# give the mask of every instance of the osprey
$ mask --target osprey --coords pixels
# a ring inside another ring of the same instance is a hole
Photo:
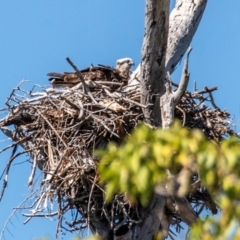
[[[122,58],[124,59],[119,59],[116,64],[116,68],[113,68],[108,66],[100,65],[100,64],[96,67],[93,66],[80,71],[86,81],[90,80],[91,81],[112,81],[122,83],[125,85],[127,84],[131,72],[131,68],[134,64],[131,58]],[[72,87],[76,85],[82,81],[80,80],[75,72],[69,72],[59,73],[51,72],[53,73],[48,73],[47,76],[50,76],[49,81],[51,81],[52,86],[55,87]]]
[[[131,68],[134,64],[133,60],[130,58],[123,58],[118,60],[117,59],[116,65],[116,69],[120,72],[122,76],[128,79],[130,76],[131,72]]]

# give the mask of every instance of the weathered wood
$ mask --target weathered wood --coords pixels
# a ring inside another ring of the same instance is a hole
[[[146,6],[145,21],[145,32],[142,49],[141,75],[140,79],[141,79],[140,87],[141,95],[141,103],[144,105],[153,104],[147,108],[143,109],[143,113],[145,118],[148,123],[154,126],[160,125],[160,118],[159,99],[164,90],[165,64],[165,57],[167,46],[168,27],[169,13],[169,0],[164,0],[160,1],[156,0],[147,0]]]
[[[207,0],[196,0],[192,1],[186,0],[177,0],[175,6],[171,12],[169,19],[169,24],[168,39],[165,66],[166,67],[165,72],[170,72],[171,75],[176,68],[176,66],[183,56],[191,42],[195,34],[198,27],[207,4]],[[140,64],[133,73],[132,73],[127,90],[127,91],[134,88],[139,89],[140,69]]]
[[[188,71],[188,67],[189,55],[191,51],[191,49],[189,49],[185,62],[183,70],[181,79],[177,91],[173,92],[172,91],[170,83],[169,82],[166,86],[166,92],[161,96],[160,101],[161,114],[162,126],[163,129],[169,128],[172,123],[174,119],[174,110],[176,106],[180,100],[185,91],[186,91],[190,75]]]
[[[35,155],[37,155],[37,159],[33,154],[32,156],[31,152],[29,153],[31,158],[36,160],[36,163],[38,167],[40,170],[44,170],[44,166],[47,160],[47,157],[43,150],[44,149],[40,149],[36,152],[39,153]],[[37,143],[30,138],[27,139],[23,142],[19,142],[18,144],[28,153],[31,148],[35,148],[37,147]],[[11,139],[12,139],[12,141],[16,142],[17,139],[15,135],[15,131],[13,131],[6,127],[1,127],[0,129],[3,134],[4,134]]]
[[[169,25],[168,46],[166,56],[166,72],[170,71],[170,74],[175,70],[176,66],[183,56],[189,46],[202,18],[205,8],[207,4],[207,0],[195,0],[191,1],[187,0],[177,0],[175,6],[171,12],[170,16]]]

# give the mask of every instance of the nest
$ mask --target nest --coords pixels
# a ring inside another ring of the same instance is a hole
[[[28,153],[31,158],[32,171],[29,177],[28,185],[34,187],[34,181],[37,166],[42,173],[40,189],[32,200],[31,213],[25,214],[29,218],[41,216],[56,216],[58,220],[57,234],[62,229],[73,231],[89,227],[95,232],[94,220],[98,219],[110,225],[113,231],[119,235],[132,225],[142,221],[139,212],[139,205],[132,206],[123,194],[116,195],[111,203],[106,203],[104,199],[104,189],[99,185],[96,170],[99,160],[94,154],[94,149],[103,148],[111,141],[121,144],[125,136],[131,133],[138,124],[143,121],[142,106],[140,102],[140,94],[137,88],[126,92],[126,78],[119,76],[113,77],[115,73],[113,69],[106,79],[89,79],[85,77],[84,82],[78,82],[69,88],[58,89],[52,88],[41,88],[41,91],[35,91],[36,86],[30,91],[26,91],[21,88],[21,84],[13,90],[8,99],[4,111],[8,113],[5,118],[0,121],[0,125],[3,132],[15,141],[9,148],[13,148],[12,156],[8,163],[9,167],[17,156],[15,147],[20,144],[24,149],[24,153]],[[175,111],[175,116],[181,120],[183,126],[201,129],[208,138],[219,140],[226,136],[233,134],[228,112],[219,110],[213,101],[212,94],[216,87],[210,89],[206,88],[201,91],[193,93],[186,91]],[[196,212],[201,208],[207,208],[216,214],[216,206],[206,189],[198,185],[187,197]],[[173,226],[180,226],[181,218],[172,206],[165,209],[169,217],[169,223]],[[48,204],[54,202],[57,206],[57,211],[49,212]],[[72,219],[65,220],[64,215],[72,209]],[[195,174],[193,178],[193,184],[199,180]],[[207,106],[208,102],[213,104],[213,109]],[[4,184],[2,194],[5,188]]]

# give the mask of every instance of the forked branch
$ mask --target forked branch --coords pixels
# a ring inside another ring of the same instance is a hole
[[[185,61],[181,78],[180,83],[177,90],[174,93],[172,90],[170,81],[166,86],[166,91],[164,95],[160,98],[161,117],[162,119],[162,128],[164,129],[169,128],[172,123],[173,123],[174,117],[174,110],[176,106],[179,102],[185,91],[186,91],[189,80],[190,75],[188,71],[188,67],[189,55],[192,49],[190,48],[188,51],[187,55],[187,59]]]

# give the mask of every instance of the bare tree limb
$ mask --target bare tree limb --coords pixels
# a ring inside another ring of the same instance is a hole
[[[175,105],[177,105],[180,99],[184,93],[186,91],[190,75],[190,73],[188,71],[189,56],[191,51],[192,51],[192,48],[189,48],[187,55],[187,57],[184,64],[182,74],[178,88],[174,93],[174,97]]]
[[[192,49],[190,48],[188,52],[186,61],[185,62],[181,78],[180,83],[177,90],[173,93],[172,90],[170,83],[166,85],[166,92],[161,96],[160,101],[161,114],[162,126],[163,129],[169,128],[174,119],[174,110],[179,101],[186,90],[188,84],[189,78],[190,75],[188,71],[188,67],[189,55]]]
[[[29,149],[36,147],[37,144],[30,138],[26,138],[25,140],[27,141],[21,141],[17,142],[17,140],[15,137],[15,131],[13,131],[6,127],[1,127],[0,129],[2,132],[3,133],[13,141],[18,143],[26,152],[29,152]],[[43,170],[44,168],[44,166],[47,160],[46,158],[46,154],[45,154],[43,149],[39,149],[38,151],[37,158],[37,165],[40,170]],[[30,152],[30,157],[33,159],[35,159],[35,155],[34,157]]]
[[[198,27],[207,4],[207,0],[191,0],[193,1],[185,0],[177,0],[175,6],[170,15],[169,24],[168,46],[166,56],[166,72],[170,71],[170,75],[174,71],[176,66],[183,56],[189,46],[196,31]]]

